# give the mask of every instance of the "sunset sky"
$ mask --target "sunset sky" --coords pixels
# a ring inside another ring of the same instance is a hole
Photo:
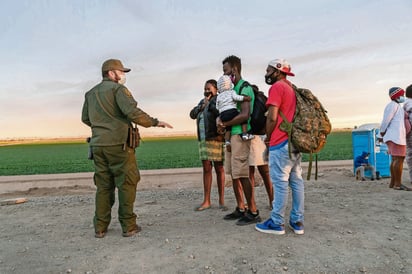
[[[388,89],[394,86],[405,88],[412,83],[412,0],[361,0],[243,1],[239,0],[219,1],[215,0],[203,1],[157,1],[55,0],[2,0],[0,4],[0,139],[28,137],[77,137],[90,135],[90,129],[81,123],[80,116],[85,93],[101,80],[101,63],[108,58],[118,58],[132,70],[127,76],[127,85],[143,110],[153,116],[173,124],[174,130],[154,128],[142,130],[143,134],[162,134],[195,133],[195,122],[189,118],[189,111],[202,98],[204,82],[211,78],[217,79],[222,73],[222,60],[231,53],[242,58],[242,76],[266,93],[269,87],[264,82],[265,68],[271,59],[284,58],[289,61],[296,76],[288,78],[297,85],[311,89],[327,109],[334,128],[352,127],[366,123],[380,123],[385,105],[389,102]]]

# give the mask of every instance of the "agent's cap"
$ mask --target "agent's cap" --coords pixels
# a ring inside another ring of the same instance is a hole
[[[295,76],[295,74],[291,72],[291,67],[289,63],[284,59],[275,59],[271,61],[270,61],[268,65],[274,67],[274,68],[279,70],[285,73],[286,75],[291,76]]]
[[[127,73],[128,72],[132,70],[128,68],[125,68],[120,60],[116,59],[109,59],[105,61],[102,66],[102,73],[113,70],[117,70],[122,71]]]
[[[405,92],[402,88],[398,87],[393,87],[389,89],[389,95],[392,101],[393,100],[394,100],[402,96],[404,96]]]
[[[229,76],[225,75],[223,75],[218,79],[217,86],[219,92],[232,89],[232,82]]]

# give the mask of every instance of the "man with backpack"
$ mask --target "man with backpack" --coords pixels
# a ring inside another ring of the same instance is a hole
[[[217,122],[219,128],[231,126],[231,136],[230,141],[232,150],[225,153],[225,170],[231,174],[235,196],[237,203],[237,207],[232,213],[228,214],[223,218],[226,220],[237,220],[237,225],[246,225],[260,222],[259,212],[256,207],[254,196],[254,188],[249,178],[249,166],[248,159],[250,151],[250,140],[242,140],[240,135],[242,132],[241,124],[247,120],[249,130],[251,129],[250,122],[250,115],[253,110],[253,105],[255,98],[254,92],[251,86],[243,86],[244,81],[241,76],[241,60],[236,56],[231,55],[223,60],[223,72],[231,78],[236,93],[242,95],[251,97],[251,102],[245,101],[238,104],[240,114],[228,122],[222,122],[218,117]],[[242,189],[246,198],[248,206],[247,211],[244,204]]]
[[[288,63],[281,58],[270,61],[266,70],[265,81],[269,85],[271,85],[267,102],[268,110],[266,125],[266,132],[267,138],[265,142],[268,147],[269,153],[270,176],[274,187],[274,196],[273,207],[270,218],[264,222],[260,223],[255,226],[256,230],[265,233],[280,235],[285,234],[285,213],[288,194],[288,186],[292,191],[292,203],[289,221],[289,225],[295,234],[304,234],[304,182],[302,177],[301,158],[301,153],[288,143],[288,134],[280,129],[282,118],[280,112],[285,116],[288,121],[292,121],[294,117],[296,108],[296,98],[294,90],[291,83],[285,78],[288,76],[294,76]]]

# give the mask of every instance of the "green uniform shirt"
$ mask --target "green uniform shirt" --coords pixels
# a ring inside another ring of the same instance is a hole
[[[152,117],[137,107],[137,103],[130,92],[125,86],[112,81],[107,78],[103,78],[103,81],[94,87],[85,94],[85,100],[82,111],[82,121],[92,129],[92,136],[90,144],[93,146],[109,146],[123,144],[127,142],[128,128],[131,121],[144,127],[157,126],[158,120]]]
[[[245,87],[242,88],[241,93],[242,94],[239,93],[240,89],[240,88],[245,81],[242,78],[236,85],[233,89],[235,90],[237,94],[249,96],[251,97],[250,108],[250,113],[252,113],[255,98],[253,90],[251,86],[249,85]],[[241,125],[233,125],[232,127],[231,134],[233,135],[242,133],[242,129]],[[241,104],[244,102],[238,102],[237,105],[238,110],[241,111]],[[249,116],[247,129],[248,131],[251,129],[250,122],[250,118]]]

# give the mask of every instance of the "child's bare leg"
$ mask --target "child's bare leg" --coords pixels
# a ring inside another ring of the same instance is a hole
[[[241,124],[242,129],[242,133],[243,135],[247,134],[247,123],[243,123],[245,124]]]
[[[230,143],[231,132],[230,131],[226,131],[224,135],[225,142],[229,142]]]
[[[224,135],[226,150],[229,152],[231,152],[230,137],[231,139],[231,131],[229,130],[227,130]]]
[[[242,130],[242,135],[241,133],[242,140],[246,141],[249,140],[253,139],[254,137],[254,135],[247,132],[247,123],[243,123],[245,124],[241,124]]]

